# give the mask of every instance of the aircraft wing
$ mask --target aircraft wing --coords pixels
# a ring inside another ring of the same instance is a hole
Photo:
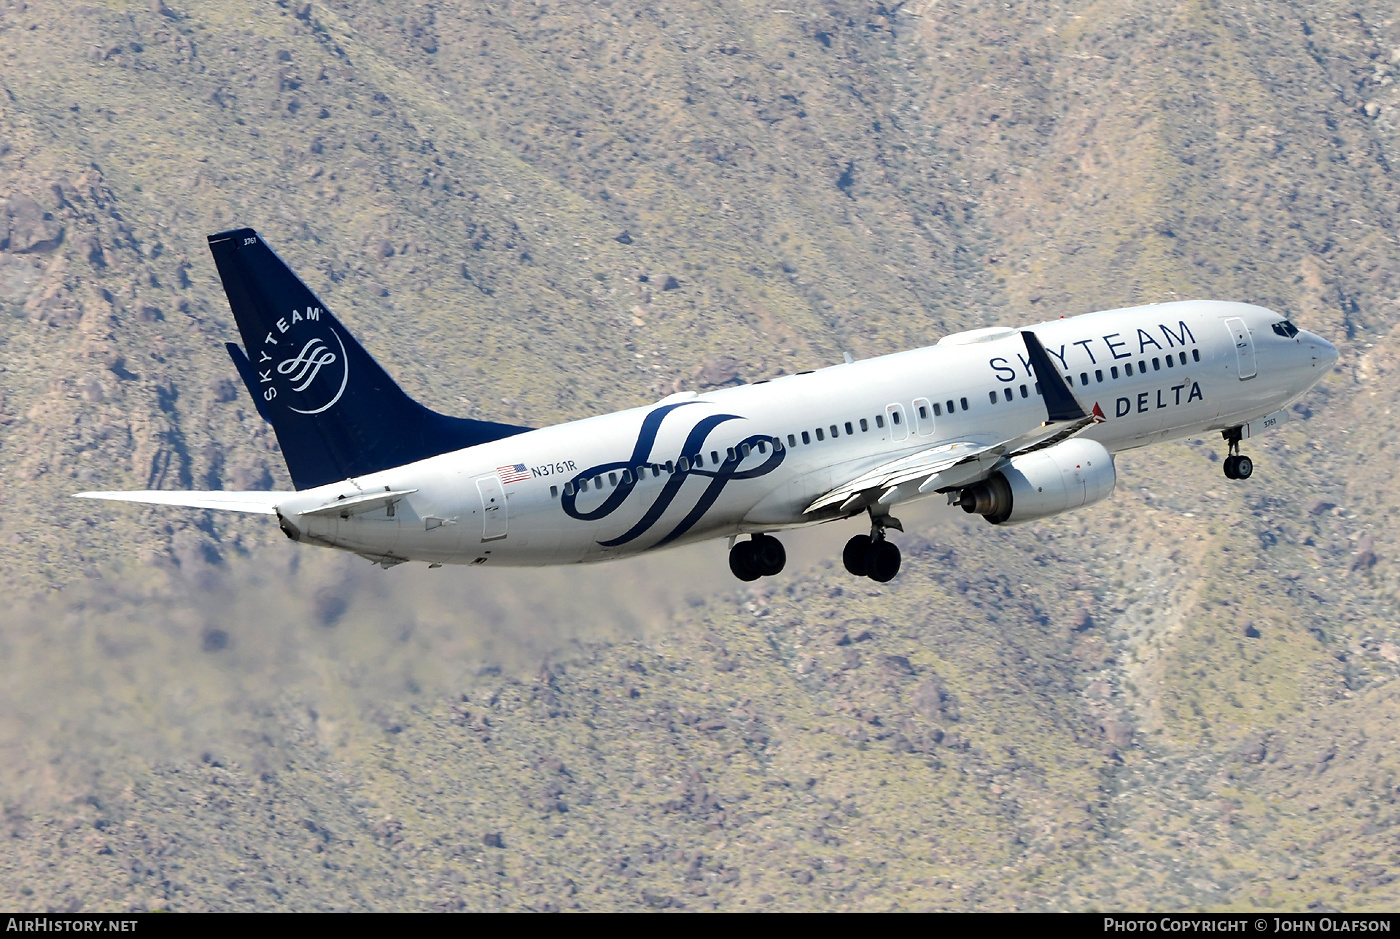
[[[804,510],[804,514],[811,514],[839,505],[843,515],[857,511],[868,505],[877,504],[886,493],[895,493],[905,484],[934,478],[955,467],[977,461],[978,455],[989,451],[990,447],[969,442],[952,442],[938,445],[880,466],[822,495]],[[887,501],[895,501],[896,494]]]
[[[820,497],[805,510],[805,514],[811,514],[838,504],[845,515],[872,505],[887,505],[941,489],[966,486],[985,479],[1002,459],[1045,448],[1073,437],[1098,421],[1094,414],[1071,422],[1047,422],[1022,435],[991,445],[962,442],[940,444],[878,467]]]
[[[79,493],[74,497],[99,499],[161,505],[169,505],[243,512],[270,515],[276,515],[278,504],[296,494],[289,492],[263,491],[195,491],[148,490],[144,491],[94,491]]]
[[[1084,412],[1033,333],[1025,330],[1022,334],[1046,404],[1048,418],[1039,425],[1013,438],[991,445],[962,441],[943,443],[881,465],[819,497],[803,513],[809,515],[836,505],[844,515],[875,505],[887,505],[942,489],[966,486],[982,480],[1004,459],[1052,446],[1076,435],[1104,419],[1100,411]]]

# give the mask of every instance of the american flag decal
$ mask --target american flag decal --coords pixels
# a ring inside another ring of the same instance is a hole
[[[529,479],[531,475],[527,468],[523,463],[497,467],[497,472],[503,483],[507,484],[519,482]]]

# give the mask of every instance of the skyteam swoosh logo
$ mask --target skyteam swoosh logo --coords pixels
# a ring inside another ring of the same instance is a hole
[[[329,401],[314,409],[303,409],[287,405],[290,409],[299,413],[312,415],[322,413],[336,404],[343,395],[348,382],[348,358],[343,341],[334,329],[329,329],[330,334],[338,344],[339,353],[332,352],[319,337],[310,340],[296,357],[279,363],[278,371],[286,375],[293,384],[293,392],[303,392],[313,384],[322,368],[329,366],[330,381],[334,381],[335,366],[339,364],[340,381]]]
[[[259,385],[264,400],[270,403],[278,400],[290,410],[305,415],[317,415],[329,410],[342,398],[348,384],[348,357],[343,340],[334,328],[320,322],[323,310],[309,305],[304,311],[296,309],[275,321],[259,348],[256,365]],[[308,338],[305,334],[308,329],[315,330]]]
[[[774,448],[762,464],[741,470],[742,459],[723,461],[715,468],[704,468],[690,464],[690,459],[704,451],[709,434],[724,423],[744,418],[733,414],[712,414],[697,421],[688,433],[680,453],[672,461],[675,469],[640,519],[624,533],[611,540],[597,542],[603,547],[614,547],[629,543],[650,532],[677,499],[686,483],[692,477],[710,480],[685,517],[652,546],[658,547],[668,544],[689,531],[717,501],[726,486],[732,481],[757,478],[772,472],[783,462],[787,451]],[[561,506],[567,515],[581,521],[591,521],[608,517],[622,508],[638,488],[640,478],[633,475],[639,468],[666,461],[652,458],[652,449],[665,418],[677,409],[696,402],[682,402],[656,408],[644,418],[630,460],[600,464],[578,472],[561,497]],[[586,512],[577,506],[580,481],[598,478],[609,472],[623,472],[620,482],[600,505]],[[773,437],[756,433],[740,442],[735,449],[739,453],[757,448],[760,443],[771,444]]]
[[[294,392],[302,392],[313,382],[323,367],[333,364],[337,361],[337,356],[327,348],[321,337],[313,337],[294,358],[286,359],[279,363],[277,367],[279,373],[287,377]]]

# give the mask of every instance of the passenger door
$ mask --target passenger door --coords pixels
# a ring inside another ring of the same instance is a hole
[[[502,539],[507,536],[508,514],[505,493],[499,476],[493,475],[479,477],[476,481],[482,504],[483,530],[481,541],[486,542]]]
[[[1254,348],[1251,335],[1245,322],[1242,318],[1232,317],[1224,320],[1226,326],[1230,331],[1234,343],[1237,359],[1239,379],[1243,381],[1253,378],[1257,373]]]

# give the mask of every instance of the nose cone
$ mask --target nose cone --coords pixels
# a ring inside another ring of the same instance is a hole
[[[1308,343],[1312,351],[1313,357],[1318,367],[1325,369],[1329,368],[1337,362],[1339,354],[1335,346],[1321,337],[1311,333],[1307,333]]]

